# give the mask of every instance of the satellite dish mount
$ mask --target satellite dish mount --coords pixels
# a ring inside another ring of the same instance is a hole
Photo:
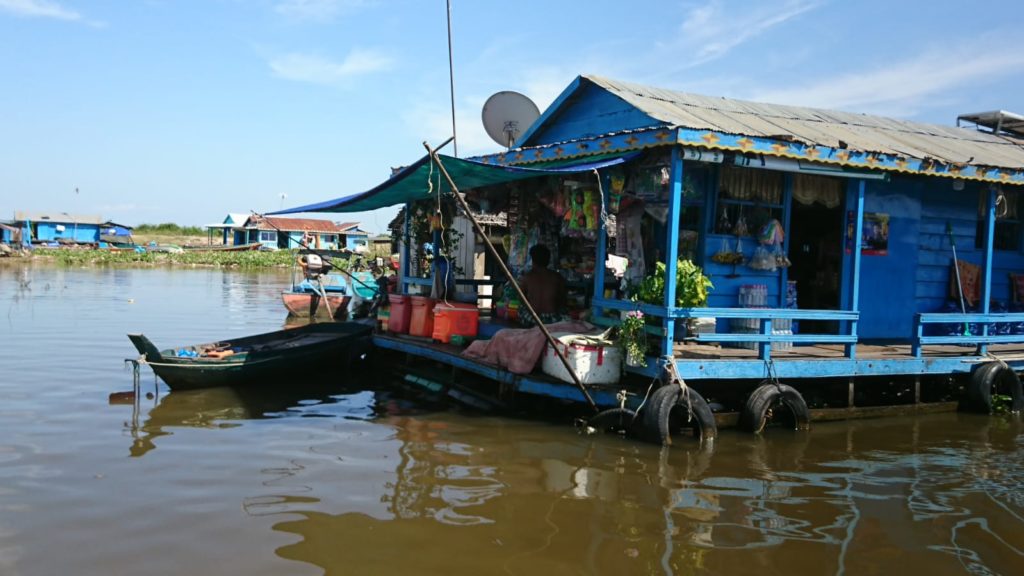
[[[482,119],[486,132],[496,143],[507,148],[512,148],[518,139],[540,116],[539,108],[529,98],[517,92],[511,91],[502,91],[494,94],[488,98],[483,107],[482,114]]]

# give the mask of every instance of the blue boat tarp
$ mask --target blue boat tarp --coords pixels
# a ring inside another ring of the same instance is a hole
[[[427,155],[401,170],[386,181],[365,192],[312,204],[271,212],[272,215],[316,212],[363,212],[433,198],[439,188],[444,193],[450,192],[450,187]],[[548,175],[590,171],[623,163],[637,156],[638,151],[624,154],[614,154],[597,157],[576,159],[573,163],[551,164],[541,168],[529,168],[498,165],[440,155],[441,162],[459,189],[464,190]]]

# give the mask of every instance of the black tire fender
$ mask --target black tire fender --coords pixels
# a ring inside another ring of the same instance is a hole
[[[717,426],[713,413],[704,398],[692,388],[687,388],[684,396],[682,388],[675,384],[660,386],[652,392],[645,405],[642,416],[642,426],[645,439],[663,445],[672,445],[674,432],[678,438],[680,432],[686,431],[691,436],[700,441],[710,441],[717,437]]]
[[[1011,396],[1011,412],[1018,413],[1024,408],[1024,394],[1019,376],[1010,368],[998,362],[988,362],[975,369],[971,375],[967,391],[967,407],[969,411],[985,414],[991,414],[993,410],[992,393],[1002,393]]]
[[[587,425],[599,431],[611,433],[629,433],[640,420],[637,416],[636,412],[627,408],[612,408],[599,412],[587,421]]]
[[[792,417],[794,430],[805,430],[809,428],[810,422],[809,412],[805,401],[797,390],[785,384],[765,383],[760,386],[750,394],[740,415],[739,422],[739,427],[745,431],[758,434],[763,432],[768,423],[773,417],[778,407],[782,406],[787,409]]]

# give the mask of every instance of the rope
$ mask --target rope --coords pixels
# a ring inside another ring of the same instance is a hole
[[[773,385],[781,391],[781,384],[778,378],[773,359],[768,359],[764,361],[767,376],[764,382],[765,383]]]
[[[992,361],[999,363],[1003,368],[1008,369],[1012,369],[1008,364],[1008,363],[1001,358],[990,352],[986,352],[985,357],[990,359]]]
[[[606,210],[605,196],[603,191],[603,187],[601,183],[601,176],[597,169],[591,169],[596,179],[600,198],[600,217],[607,231],[611,226],[611,219]]]
[[[437,206],[436,213],[440,228],[440,234],[441,254],[446,260],[445,272],[443,280],[442,293],[442,299],[445,304],[449,306],[447,290],[452,267],[450,250],[448,249],[445,237],[445,231],[444,220],[442,210],[442,198],[441,175],[439,171],[437,177],[438,181],[436,189]],[[433,196],[435,191],[433,180],[434,168],[434,163],[430,162],[427,178],[428,196]],[[435,268],[437,264],[435,261]]]
[[[668,355],[662,358],[666,372],[671,380],[669,384],[676,383],[680,388],[682,397],[686,399],[687,409],[687,422],[693,421],[694,417],[692,404],[690,396],[690,389],[679,373],[673,358]]]

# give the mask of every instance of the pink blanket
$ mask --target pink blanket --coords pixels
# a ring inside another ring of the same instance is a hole
[[[492,339],[474,341],[463,351],[463,355],[497,365],[517,374],[530,374],[541,357],[547,343],[545,336],[538,327],[524,329],[516,329],[508,328],[498,331]],[[583,322],[569,321],[546,325],[549,332],[566,332],[585,333],[593,330],[593,326]]]

